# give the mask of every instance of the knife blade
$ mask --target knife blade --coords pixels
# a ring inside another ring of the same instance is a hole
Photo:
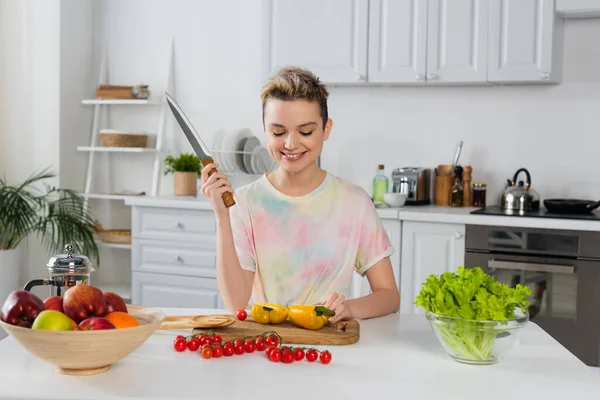
[[[174,99],[165,91],[165,96],[168,104],[181,129],[183,131],[194,151],[199,158],[203,167],[214,162],[210,152],[191,122],[187,117],[184,112]],[[235,204],[232,194],[228,192],[224,192],[222,196],[225,206],[229,208]],[[210,177],[213,173],[217,171],[216,168],[210,171],[208,175]]]

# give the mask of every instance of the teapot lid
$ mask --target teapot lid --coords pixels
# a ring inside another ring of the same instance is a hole
[[[90,262],[87,256],[73,254],[74,247],[69,242],[65,247],[65,254],[61,254],[51,257],[46,265],[49,270],[58,271],[78,271],[82,272],[95,269],[90,268]]]

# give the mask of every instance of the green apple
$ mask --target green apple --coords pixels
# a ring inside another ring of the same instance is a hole
[[[73,324],[70,318],[64,314],[58,311],[54,310],[42,310],[38,315],[34,321],[32,325],[31,329],[44,330],[73,330]]]

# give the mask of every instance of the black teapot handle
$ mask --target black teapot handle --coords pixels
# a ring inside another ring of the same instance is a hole
[[[528,170],[524,168],[521,168],[517,170],[513,178],[513,182],[516,182],[518,177],[519,173],[524,172],[525,172],[527,179],[527,186],[530,187],[531,185],[531,178],[530,174]]]

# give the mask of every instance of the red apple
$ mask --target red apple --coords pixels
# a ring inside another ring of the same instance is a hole
[[[110,321],[105,318],[101,317],[89,317],[80,322],[78,326],[79,330],[99,330],[112,329],[116,329],[114,325]]]
[[[106,303],[107,309],[107,314],[115,311],[119,311],[127,313],[128,311],[125,303],[121,296],[113,292],[104,292],[104,298]]]
[[[46,310],[55,310],[64,313],[63,304],[63,298],[60,296],[53,296],[46,298],[43,302]]]
[[[63,303],[64,313],[78,324],[85,319],[92,316],[103,317],[106,313],[106,304],[103,293],[99,288],[85,284],[81,284],[69,288],[64,294]]]
[[[41,299],[31,292],[23,290],[15,290],[8,295],[0,311],[0,319],[9,324],[16,325],[28,328],[31,328],[33,322],[39,313],[44,310],[44,305]]]

